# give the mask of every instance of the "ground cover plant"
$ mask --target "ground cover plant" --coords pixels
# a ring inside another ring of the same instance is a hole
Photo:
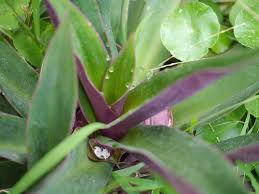
[[[99,194],[143,193],[160,194],[238,194],[259,193],[259,96],[259,0],[220,1],[216,0],[76,0],[0,0],[0,156],[0,193],[76,194],[80,193]]]

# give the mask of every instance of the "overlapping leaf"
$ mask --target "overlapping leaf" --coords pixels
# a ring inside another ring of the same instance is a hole
[[[205,193],[216,194],[229,193],[244,194],[246,193],[239,179],[235,175],[230,166],[224,159],[222,155],[217,151],[208,147],[208,145],[193,138],[175,129],[166,127],[147,127],[139,126],[130,130],[128,134],[123,138],[121,142],[124,145],[118,145],[116,146],[121,147],[134,154],[140,159],[144,159],[144,162],[157,172],[171,184],[178,192],[183,194],[192,193]],[[181,179],[185,184],[178,184]],[[189,192],[187,185],[189,185]]]
[[[72,123],[73,114],[75,113],[75,109],[77,97],[77,85],[76,72],[73,60],[72,48],[70,36],[70,29],[68,24],[64,23],[57,31],[52,40],[44,60],[38,85],[36,92],[34,96],[29,116],[28,125],[28,137],[29,165],[31,166],[63,139],[67,136]]]
[[[235,50],[225,54],[225,57],[217,57],[214,59],[220,63],[228,63],[248,65],[232,74],[216,82],[208,87],[182,102],[173,107],[174,122],[175,126],[182,126],[185,124],[191,124],[191,123],[195,125],[202,124],[217,116],[218,115],[236,107],[236,104],[240,103],[257,92],[259,88],[259,81],[257,76],[259,72],[258,67],[258,51],[250,51],[250,53],[245,53],[246,51],[242,49],[233,49]],[[204,62],[215,63],[211,61],[210,62],[205,60]]]
[[[29,103],[31,100],[32,95],[36,85],[37,77],[38,77],[36,72],[17,54],[15,50],[5,43],[0,41],[0,85],[2,92],[10,103],[21,115],[25,117],[27,115],[29,107]]]

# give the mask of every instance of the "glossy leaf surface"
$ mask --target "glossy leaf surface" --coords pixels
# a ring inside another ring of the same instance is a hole
[[[173,56],[182,61],[187,61],[194,60],[204,57],[208,52],[208,48],[211,48],[216,42],[218,38],[218,34],[220,30],[220,26],[216,15],[212,9],[208,6],[202,3],[198,2],[191,2],[185,4],[177,10],[172,12],[163,22],[161,28],[161,39],[165,47],[170,51]]]
[[[135,68],[134,46],[134,37],[131,37],[124,49],[123,49],[118,57],[110,66],[107,72],[104,80],[103,89],[103,93],[106,100],[109,104],[116,102],[119,98],[123,96],[125,92],[129,90],[131,86],[133,80],[133,76]]]
[[[40,76],[40,80],[33,99],[29,117],[27,130],[28,132],[29,166],[31,166],[63,139],[67,136],[72,123],[72,119],[75,111],[77,96],[77,83],[75,66],[73,62],[72,48],[70,36],[70,30],[69,26],[66,22],[58,29],[53,38],[48,49],[45,57],[43,63]]]

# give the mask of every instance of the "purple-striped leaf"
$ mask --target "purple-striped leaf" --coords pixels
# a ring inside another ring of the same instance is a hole
[[[245,190],[242,185],[241,181],[235,174],[232,167],[220,152],[209,145],[196,138],[192,137],[181,131],[171,128],[163,126],[138,126],[129,130],[126,136],[122,139],[120,143],[99,139],[101,143],[111,147],[114,149],[119,148],[131,153],[141,161],[145,162],[152,170],[158,173],[181,194],[205,193],[214,194],[230,193],[241,194],[246,194]]]
[[[228,139],[229,140],[222,141],[216,145],[218,148],[225,153],[226,157],[227,158],[234,163],[234,162],[238,160],[247,163],[256,162],[254,161],[259,161],[259,135],[257,132],[256,134],[246,135]]]
[[[118,139],[122,137],[127,133],[128,129],[136,125],[158,113],[165,109],[167,107],[175,104],[194,94],[194,93],[203,88],[212,82],[220,78],[228,73],[230,71],[223,69],[217,69],[219,70],[213,69],[215,70],[205,70],[194,73],[176,82],[177,83],[173,82],[169,87],[162,88],[156,96],[155,95],[139,106],[125,114],[120,118],[118,122],[109,129],[103,130],[103,134],[114,139]],[[127,105],[127,101],[126,99],[125,105]],[[144,89],[149,89],[148,87]],[[157,85],[158,83],[154,83]]]
[[[166,109],[151,117],[147,119],[142,123],[145,125],[161,125],[171,127],[173,125],[173,121],[171,109],[170,108],[166,108]]]

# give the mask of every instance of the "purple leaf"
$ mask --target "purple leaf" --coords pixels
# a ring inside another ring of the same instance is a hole
[[[124,136],[130,128],[140,123],[158,113],[165,109],[165,108],[170,106],[176,104],[192,95],[214,81],[220,78],[230,72],[229,70],[225,69],[215,69],[211,70],[204,70],[196,72],[174,83],[170,86],[165,89],[158,95],[152,98],[147,102],[136,108],[128,112],[121,116],[111,128],[103,130],[103,134],[113,139],[118,139]]]
[[[52,24],[53,22],[54,27],[57,27],[59,24],[59,20],[57,15],[56,14],[56,13],[51,5],[48,0],[45,0],[44,2],[48,13],[50,17]]]
[[[76,56],[76,62],[78,75],[88,97],[91,104],[94,110],[96,116],[99,122],[108,123],[113,121],[114,120],[119,116],[115,114],[106,102],[101,94],[92,84],[88,78],[79,59]]]
[[[259,161],[259,144],[252,144],[254,145],[250,145],[243,147],[242,148],[231,151],[230,152],[226,154],[227,159],[228,159],[233,163],[238,160],[243,162],[246,163],[250,163],[254,162]]]

